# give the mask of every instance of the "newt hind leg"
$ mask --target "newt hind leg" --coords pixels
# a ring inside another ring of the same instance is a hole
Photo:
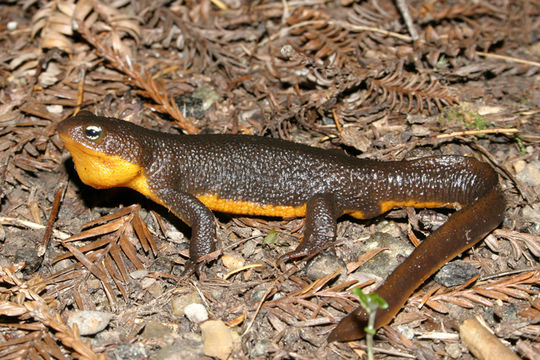
[[[310,255],[315,255],[328,247],[335,241],[337,228],[337,219],[343,212],[338,200],[332,193],[323,193],[317,194],[308,200],[306,208],[306,215],[304,232],[304,236],[302,241],[295,250],[280,257],[279,262],[284,262],[293,259]]]

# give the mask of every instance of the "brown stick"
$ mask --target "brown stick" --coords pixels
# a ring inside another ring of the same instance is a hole
[[[460,327],[460,336],[474,356],[481,360],[490,360],[494,359],[507,360],[519,360],[519,357],[502,343],[501,341],[476,319],[472,318],[464,321]]]

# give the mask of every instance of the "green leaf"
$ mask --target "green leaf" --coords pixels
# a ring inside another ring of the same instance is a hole
[[[359,288],[353,289],[353,293],[359,296],[361,306],[369,313],[375,312],[379,308],[384,309],[388,308],[388,303],[376,293],[370,294],[366,294]]]
[[[273,245],[279,242],[279,237],[278,233],[274,230],[271,230],[265,237],[263,241],[263,244],[268,245]]]

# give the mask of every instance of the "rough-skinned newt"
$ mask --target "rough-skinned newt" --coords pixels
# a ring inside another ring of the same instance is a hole
[[[242,135],[175,135],[152,131],[118,119],[100,117],[85,111],[58,124],[59,135],[72,155],[77,172],[83,182],[96,188],[125,187],[134,189],[167,208],[191,227],[190,257],[192,264],[215,249],[216,225],[212,210],[234,214],[306,218],[303,240],[294,251],[284,256],[285,260],[317,253],[336,240],[336,219],[345,214],[361,219],[373,218],[397,206],[428,207],[450,207],[458,210],[446,223],[423,241],[413,252],[385,281],[376,292],[390,304],[388,308],[377,312],[376,328],[389,323],[415,289],[441,266],[480,240],[502,222],[505,208],[504,197],[499,188],[497,175],[490,166],[471,157],[453,156],[436,156],[404,161],[381,161],[358,159],[336,150],[326,150],[277,139]],[[342,320],[330,335],[329,340],[347,341],[363,337],[367,316],[359,307]]]

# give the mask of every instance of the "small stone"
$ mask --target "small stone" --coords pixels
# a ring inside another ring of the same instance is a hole
[[[419,137],[424,137],[429,135],[432,133],[428,126],[420,125],[416,125],[416,124],[411,126],[411,130],[413,135]]]
[[[529,205],[525,206],[522,210],[522,214],[525,219],[533,223],[534,224],[539,224],[540,222],[540,204],[534,204],[533,206],[529,206]]]
[[[257,248],[258,244],[258,242],[256,241],[247,241],[242,248],[242,255],[244,258],[248,258],[254,254]]]
[[[114,347],[113,354],[113,358],[117,360],[145,359],[149,358],[150,352],[148,348],[142,343],[135,343],[133,344],[119,344]]]
[[[180,338],[175,340],[172,345],[163,347],[158,353],[155,360],[197,360],[204,357],[202,342],[202,338],[199,334],[191,333],[186,333]]]
[[[160,322],[154,321],[149,321],[146,325],[141,335],[145,339],[160,338],[164,338],[172,333],[171,329],[166,325]]]
[[[270,349],[272,345],[272,342],[268,339],[260,339],[262,340],[258,340],[255,344],[249,351],[250,358],[267,357]]]
[[[228,254],[224,254],[221,259],[222,259],[223,265],[229,269],[234,270],[235,270],[245,265],[245,259],[239,256]]]
[[[106,312],[98,311],[82,310],[84,311],[75,311],[70,313],[68,317],[67,323],[71,328],[76,324],[78,328],[80,335],[93,335],[101,331],[106,328],[114,314]]]
[[[309,279],[314,281],[318,279],[322,278],[333,273],[338,270],[340,270],[342,277],[346,272],[346,265],[344,261],[333,255],[327,254],[320,254],[313,258],[306,266],[306,275]]]
[[[46,87],[53,85],[58,82],[61,76],[62,72],[60,68],[57,64],[53,62],[49,62],[47,67],[45,71],[41,72],[38,79],[41,86]]]
[[[62,105],[47,105],[46,107],[47,111],[53,114],[60,114],[63,112],[64,108]]]
[[[461,285],[465,283],[475,276],[479,274],[478,270],[472,265],[464,261],[460,260],[456,260],[447,264],[440,269],[435,276],[434,279],[436,282],[446,287],[449,287]]]
[[[148,270],[144,269],[140,269],[142,270],[136,270],[132,272],[129,274],[132,278],[136,280],[141,279],[142,279],[148,275]]]
[[[156,298],[160,297],[163,293],[163,286],[157,281],[154,283],[146,289],[151,296],[155,298]]]
[[[176,316],[185,316],[185,307],[191,304],[197,303],[198,304],[202,304],[202,300],[197,292],[190,293],[175,297],[171,301],[172,313]]]
[[[207,110],[219,99],[219,95],[212,87],[206,86],[201,86],[201,87],[195,90],[192,95],[195,98],[202,100],[202,106],[203,110]]]
[[[410,326],[404,325],[398,325],[397,328],[398,331],[401,335],[410,340],[413,339],[414,335],[414,331],[413,330]]]
[[[389,273],[395,269],[414,249],[411,243],[399,237],[394,237],[387,233],[379,231],[372,235],[366,242],[365,250],[367,251],[375,249],[389,248],[389,250],[382,251],[368,261],[357,270],[358,271],[371,273],[383,278],[386,278]]]
[[[457,359],[462,357],[463,353],[460,347],[460,344],[456,343],[450,343],[445,346],[445,350],[446,352],[451,358],[456,359]]]
[[[14,21],[9,21],[6,26],[9,31],[13,31],[17,29],[18,25],[18,22]]]
[[[526,165],[520,172],[516,174],[517,179],[531,186],[535,187],[540,186],[540,162],[536,161]]]
[[[520,172],[526,167],[527,163],[527,162],[521,159],[520,159],[516,161],[512,164],[512,165],[516,174]]]
[[[154,262],[152,264],[149,269],[151,271],[167,273],[171,273],[173,268],[174,263],[170,257],[165,256],[161,256],[157,258],[156,258]]]
[[[185,316],[192,322],[196,323],[200,323],[204,321],[208,320],[208,313],[204,305],[196,303],[192,303],[192,304],[187,305],[184,309]]]
[[[392,237],[397,238],[401,236],[402,232],[398,225],[393,221],[391,221],[383,220],[377,224],[377,230],[381,232],[381,233],[385,233],[391,235]]]
[[[252,291],[250,297],[250,301],[254,303],[259,301],[266,295],[268,291],[269,285],[265,283],[256,286]]]
[[[102,286],[102,284],[100,280],[96,278],[91,278],[86,282],[88,287],[88,289],[97,290],[95,289],[100,289]]]
[[[203,351],[206,356],[216,357],[220,359],[228,359],[233,350],[239,343],[239,336],[226,326],[224,322],[220,320],[208,320],[200,325],[202,333],[203,343]]]
[[[140,285],[142,289],[146,289],[150,287],[155,284],[157,280],[155,278],[145,277],[140,281]]]

